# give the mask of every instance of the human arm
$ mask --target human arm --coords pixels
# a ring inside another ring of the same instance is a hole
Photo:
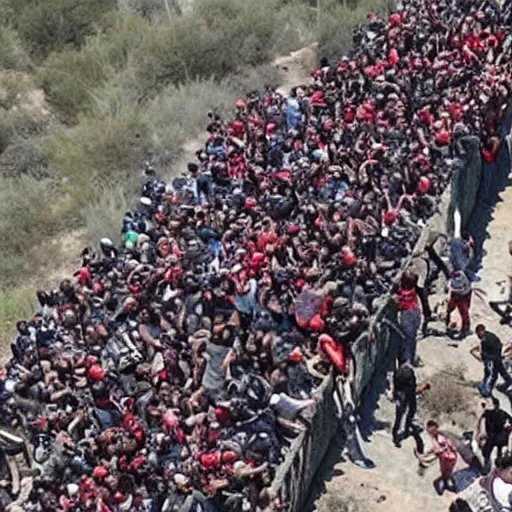
[[[487,437],[486,431],[485,428],[485,413],[483,413],[480,417],[478,421],[477,430],[477,440],[481,443],[485,441]]]
[[[470,351],[470,353],[473,357],[479,361],[482,361],[481,352],[481,348],[478,346],[474,346]]]
[[[152,336],[150,332],[148,327],[144,324],[139,325],[139,332],[140,336],[145,343],[156,348],[161,348],[162,346],[161,342],[157,339]]]

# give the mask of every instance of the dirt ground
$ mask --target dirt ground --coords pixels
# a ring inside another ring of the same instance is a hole
[[[411,438],[403,442],[400,450],[393,445],[391,437],[391,428],[394,417],[394,407],[384,392],[378,397],[371,424],[371,434],[365,448],[367,456],[375,462],[377,468],[369,470],[359,468],[339,457],[340,449],[326,465],[325,482],[318,481],[319,490],[312,509],[318,511],[391,512],[402,511],[429,512],[447,511],[454,495],[448,492],[442,497],[437,496],[432,485],[433,480],[440,475],[437,463],[428,468],[424,476],[418,474],[417,462],[413,454],[414,442]],[[477,288],[485,292],[484,296],[478,297],[475,293],[471,310],[472,326],[483,323],[500,337],[504,344],[511,341],[511,327],[499,325],[497,315],[488,307],[488,301],[503,298],[505,280],[512,270],[512,258],[508,252],[508,241],[512,239],[512,223],[510,219],[512,208],[512,185],[502,192],[487,230],[487,238],[484,245],[485,254]],[[457,434],[467,429],[475,430],[479,410],[482,400],[474,389],[481,380],[483,374],[482,365],[469,354],[469,349],[477,344],[478,340],[474,334],[460,342],[454,342],[445,337],[430,337],[419,341],[418,352],[426,366],[418,371],[418,382],[426,382],[448,364],[466,366],[465,380],[472,394],[469,409],[455,415],[441,426]],[[467,476],[466,465],[460,460],[457,469],[459,477]],[[510,411],[509,399],[497,392],[502,407]],[[357,504],[344,508],[335,504],[352,502],[355,498]],[[424,411],[421,415],[421,400],[419,406],[422,421],[428,418]]]

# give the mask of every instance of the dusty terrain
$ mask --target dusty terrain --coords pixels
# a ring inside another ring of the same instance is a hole
[[[394,406],[383,392],[377,399],[373,420],[363,417],[362,426],[363,433],[369,426],[369,441],[366,445],[367,456],[375,462],[376,468],[372,470],[361,469],[339,457],[339,449],[326,465],[325,485],[319,481],[319,494],[324,491],[314,502],[313,509],[318,511],[391,512],[400,511],[431,512],[446,511],[454,495],[447,493],[441,498],[436,495],[432,485],[433,480],[439,476],[438,463],[433,464],[422,477],[417,474],[417,462],[413,454],[414,441],[409,439],[402,443],[401,450],[393,446],[390,432],[394,416]],[[512,258],[508,252],[508,241],[512,239],[512,225],[510,218],[512,207],[512,186],[508,186],[500,195],[500,202],[495,206],[484,246],[483,268],[478,272],[481,280],[477,285],[478,289],[486,291],[483,297],[474,296],[471,313],[473,327],[481,322],[487,325],[488,329],[498,334],[504,343],[510,342],[512,332],[510,327],[500,325],[497,316],[488,306],[487,301],[502,298],[504,290],[503,282],[512,271]],[[471,395],[471,406],[462,413],[457,413],[443,423],[444,428],[458,434],[467,429],[475,430],[478,412],[482,401],[474,390],[475,385],[480,382],[483,374],[482,365],[469,354],[469,349],[477,344],[477,336],[471,335],[459,344],[444,337],[430,337],[419,341],[418,351],[426,366],[418,371],[418,382],[428,382],[431,377],[449,364],[456,365],[462,364],[466,367],[465,380]],[[457,476],[460,481],[467,475],[465,464],[459,460]],[[510,411],[510,404],[506,396],[496,393],[500,398],[502,407]],[[358,502],[351,508],[337,508],[340,501],[350,502],[354,500]],[[422,421],[427,419],[427,414],[421,412],[422,405],[420,400],[419,406]],[[435,326],[441,328],[442,323]],[[367,413],[372,414],[371,408]]]

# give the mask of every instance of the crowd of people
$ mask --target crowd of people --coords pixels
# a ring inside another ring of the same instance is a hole
[[[510,94],[512,34],[493,2],[465,0],[408,0],[385,19],[369,14],[367,25],[354,32],[354,52],[336,62],[324,62],[312,75],[311,83],[296,87],[287,99],[272,88],[237,99],[234,117],[227,122],[211,113],[207,141],[184,176],[167,185],[147,166],[138,209],[124,216],[121,246],[102,238],[99,249],[85,249],[75,278],[62,281],[56,291],[38,292],[39,310],[31,320],[18,322],[10,361],[0,378],[1,441],[26,440],[33,449],[27,456],[32,473],[0,484],[13,502],[8,510],[86,512],[203,510],[234,512],[287,505],[273,502],[268,489],[293,437],[310,428],[315,411],[314,391],[331,368],[344,375],[350,367],[352,343],[365,331],[381,297],[389,294],[424,225],[435,210],[454,171],[463,167],[467,147],[477,136],[485,161],[496,159],[498,131]],[[428,306],[428,289],[417,299],[417,281],[408,274],[402,280],[399,295],[403,336],[400,359],[416,365],[415,340],[420,323],[418,300]],[[449,307],[464,312],[470,304],[456,284],[465,285],[465,268],[450,269],[454,296]]]

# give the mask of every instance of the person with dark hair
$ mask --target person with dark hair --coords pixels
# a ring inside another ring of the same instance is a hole
[[[417,332],[420,326],[421,314],[416,288],[417,282],[417,275],[409,271],[405,271],[402,277],[398,294],[396,299],[400,312],[400,325],[403,335],[399,357],[400,362],[408,361],[412,366],[420,363],[416,358]]]
[[[422,454],[415,450],[415,454],[421,464],[431,464],[435,459],[439,459],[441,476],[434,481],[434,488],[439,495],[443,494],[444,490],[449,490],[456,493],[456,485],[453,479],[453,474],[458,458],[458,453],[455,447],[450,440],[439,432],[439,426],[437,422],[433,420],[429,420],[426,425],[428,433],[432,442],[432,448],[424,454]]]
[[[409,434],[413,435],[416,442],[417,452],[422,453],[424,448],[423,442],[419,433],[419,428],[414,423],[415,416],[417,411],[417,396],[418,391],[416,377],[413,368],[405,361],[395,372],[393,376],[393,397],[396,406],[395,421],[392,430],[393,441],[396,447],[401,448],[401,440],[406,438]],[[403,434],[400,434],[400,429],[405,415],[405,425]]]
[[[449,512],[472,512],[472,510],[468,503],[465,500],[458,498],[450,505]]]
[[[465,512],[469,510],[472,512],[507,512],[511,510],[512,504],[512,454],[508,451],[496,459],[496,467],[490,474],[477,480],[469,487],[461,493],[450,509],[456,512],[461,511]]]
[[[482,383],[479,388],[482,396],[486,397],[490,396],[499,374],[504,380],[504,384],[497,388],[503,391],[509,391],[512,385],[512,378],[506,370],[503,363],[502,346],[501,340],[493,333],[486,330],[484,324],[479,324],[476,328],[476,333],[480,341],[480,346],[473,347],[470,352],[477,360],[483,362],[484,368],[484,378]]]
[[[498,458],[502,455],[503,449],[507,447],[510,434],[512,427],[512,417],[505,411],[500,408],[500,404],[499,399],[492,397],[492,408],[486,408],[479,419],[478,426],[478,434],[477,438],[480,443],[481,451],[484,458],[484,467],[486,475],[490,471],[491,455],[494,449],[497,448]]]

